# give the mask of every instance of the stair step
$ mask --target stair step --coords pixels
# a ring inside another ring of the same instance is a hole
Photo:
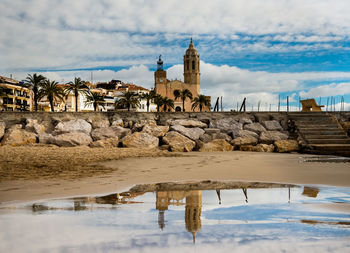
[[[310,148],[314,150],[332,151],[349,151],[350,153],[350,144],[314,144],[310,145]]]
[[[341,139],[339,140],[344,139],[348,139],[348,137],[344,134],[340,135],[305,135],[305,138],[310,139]]]
[[[315,144],[350,144],[350,139],[307,139],[307,140],[310,145]]]
[[[308,125],[304,124],[306,125],[297,125],[297,127],[301,130],[314,130],[318,129],[317,130],[321,129],[330,130],[334,130],[336,129],[341,130],[338,126],[334,125]]]
[[[330,151],[314,150],[305,150],[305,153],[307,153],[319,155],[333,155],[345,157],[350,157],[350,151]]]

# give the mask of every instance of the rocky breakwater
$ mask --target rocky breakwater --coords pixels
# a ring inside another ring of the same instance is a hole
[[[87,145],[93,148],[124,147],[141,148],[158,148],[175,152],[183,152],[198,151],[202,152],[219,151],[230,151],[234,150],[264,152],[285,152],[298,151],[299,147],[297,141],[293,139],[288,131],[288,127],[285,119],[260,118],[250,114],[239,114],[235,115],[227,115],[221,118],[209,118],[169,119],[165,121],[153,119],[124,119],[115,117],[102,119],[62,118],[58,119],[53,117],[41,121],[37,119],[22,119],[20,124],[14,124],[7,127],[5,123],[0,121],[0,135],[1,145],[10,145],[15,146],[32,144],[53,145],[67,147]]]

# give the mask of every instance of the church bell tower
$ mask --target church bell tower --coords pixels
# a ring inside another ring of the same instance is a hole
[[[155,80],[155,90],[157,94],[161,94],[162,95],[166,94],[166,85],[167,81],[166,76],[166,71],[164,71],[163,66],[163,62],[160,54],[159,59],[157,62],[157,70],[154,74]]]
[[[195,87],[190,88],[192,91],[196,91],[197,95],[201,94],[200,93],[200,57],[197,51],[194,46],[192,38],[191,37],[191,41],[189,47],[186,51],[186,52],[184,56],[184,81],[185,83]]]

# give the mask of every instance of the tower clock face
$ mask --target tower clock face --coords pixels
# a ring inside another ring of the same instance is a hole
[[[162,82],[163,82],[163,78],[160,78],[159,81]]]

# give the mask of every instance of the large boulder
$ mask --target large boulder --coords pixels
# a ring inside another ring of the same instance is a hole
[[[234,146],[251,145],[256,145],[258,143],[258,139],[252,136],[247,136],[243,137],[239,137],[232,140],[231,143]]]
[[[216,134],[220,133],[220,129],[216,128],[205,128],[204,130],[206,134],[211,134],[209,135]]]
[[[114,126],[116,127],[112,127],[98,128],[94,129],[91,133],[91,135],[94,141],[106,139],[115,137],[122,138],[131,133],[131,130],[129,129],[123,128],[119,126]]]
[[[213,134],[212,137],[214,139],[223,139],[227,141],[228,142],[230,142],[232,139],[228,134],[224,133],[216,133],[218,134]]]
[[[1,139],[4,135],[6,126],[5,123],[6,122],[0,122],[0,141]]]
[[[272,120],[268,121],[264,121],[263,124],[268,131],[282,131],[283,129],[280,123],[276,120]]]
[[[52,136],[52,137],[50,140],[51,144],[53,144],[64,147],[70,147],[83,145],[87,145],[91,143],[92,142],[92,138],[87,134],[83,132],[70,132],[68,133],[64,133],[56,136]]]
[[[192,151],[196,144],[195,142],[188,138],[175,131],[169,131],[163,138],[163,142],[169,146],[171,150],[171,151],[178,152],[188,152]]]
[[[202,144],[199,150],[201,152],[208,152],[225,151],[232,151],[233,147],[227,142],[223,139],[217,139],[210,142]]]
[[[193,140],[198,140],[200,136],[204,134],[206,132],[202,129],[197,127],[193,128],[187,128],[181,125],[172,125],[170,129],[173,131],[176,131],[185,136]]]
[[[172,126],[179,125],[186,127],[193,128],[206,128],[208,127],[207,124],[206,124],[202,122],[197,120],[187,119],[178,119],[170,122],[171,127]]]
[[[298,151],[299,150],[299,146],[297,141],[295,140],[278,140],[280,141],[275,141],[276,151],[280,153],[290,152],[294,151]]]
[[[241,118],[239,119],[239,123],[240,123],[244,125],[248,124],[252,124],[254,122],[249,118]]]
[[[275,141],[284,140],[288,139],[288,135],[282,132],[276,131],[265,131],[267,132],[262,132],[260,136],[260,142],[266,144],[273,144]]]
[[[140,121],[135,123],[134,125],[133,123],[132,130],[133,132],[140,131],[142,130],[145,125],[153,126],[157,126],[156,121],[152,119],[148,119],[150,120],[140,120]]]
[[[240,137],[253,136],[255,138],[259,138],[259,135],[257,133],[250,131],[246,130],[242,130],[238,129],[233,131],[232,130],[232,135],[234,139]]]
[[[62,133],[81,132],[86,134],[90,134],[92,129],[92,128],[91,124],[86,121],[82,119],[77,119],[73,120],[61,122],[60,122],[56,125],[55,130],[56,133]]]
[[[23,129],[15,128],[11,128],[13,129],[10,129],[5,133],[1,143],[3,145],[19,146],[21,145],[32,144],[36,143],[36,134],[32,132],[29,132]]]
[[[30,119],[26,119],[26,124],[25,129],[30,132],[33,132],[39,135],[40,134],[45,133],[46,129],[44,125],[39,124],[37,120]]]
[[[98,119],[90,121],[92,122],[91,124],[93,129],[100,128],[106,128],[110,126],[110,123],[108,119]]]
[[[252,151],[257,152],[273,152],[275,147],[273,144],[267,145],[269,144],[259,144],[257,145],[252,147]]]
[[[147,133],[153,136],[158,137],[163,137],[169,130],[169,126],[160,126],[148,124],[147,124],[145,125],[144,125],[141,132]]]
[[[209,142],[213,140],[212,135],[206,133],[202,135],[201,135],[199,139],[203,142],[205,143]]]
[[[93,148],[104,148],[117,147],[119,143],[119,139],[116,135],[116,137],[110,138],[105,139],[96,141],[90,143],[89,146]]]
[[[237,130],[242,129],[243,126],[242,123],[237,122],[234,118],[222,118],[224,119],[212,120],[210,123],[209,127],[211,128],[215,128],[219,129],[223,132],[229,134],[233,131]]]
[[[121,118],[114,118],[112,121],[111,126],[118,126],[123,127],[124,126],[123,121]]]
[[[136,132],[132,134],[127,136],[122,139],[122,143],[124,147],[141,148],[154,148],[158,147],[159,143],[159,139],[158,138],[146,133],[138,132]]]
[[[46,133],[42,133],[38,135],[39,143],[42,144],[53,144],[54,142],[55,137],[51,134]]]
[[[254,132],[260,135],[261,133],[266,131],[266,129],[259,123],[251,123],[253,124],[248,124],[244,126],[244,130],[246,130]]]

